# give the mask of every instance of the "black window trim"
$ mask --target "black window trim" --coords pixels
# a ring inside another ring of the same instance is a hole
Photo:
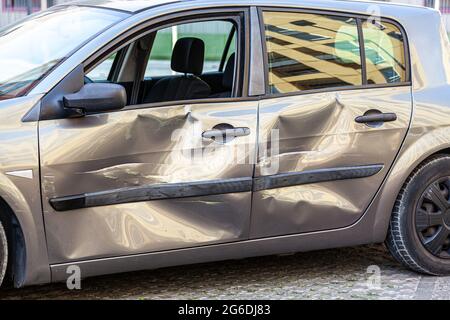
[[[121,67],[127,51],[128,50],[128,46],[117,51],[117,54],[114,60],[107,78],[108,81],[112,82],[117,81],[118,76],[120,71],[120,67]]]
[[[397,21],[393,19],[384,17],[380,17],[380,21],[390,23],[396,26],[402,34],[404,40],[405,74],[405,81],[393,83],[377,84],[368,84],[367,80],[364,38],[362,24],[366,21],[370,19],[369,15],[354,13],[335,11],[315,9],[268,6],[259,6],[258,11],[262,44],[263,48],[264,66],[265,95],[260,99],[269,99],[319,93],[343,91],[367,89],[388,88],[412,86],[411,71],[411,64],[409,43],[407,33],[401,24]],[[357,24],[360,49],[362,73],[362,85],[356,86],[341,86],[284,93],[271,93],[269,85],[269,65],[266,40],[266,31],[263,12],[276,12],[305,13],[344,17],[352,18],[356,19]]]
[[[362,78],[362,85],[366,86],[367,84],[367,67],[366,54],[363,29],[362,24],[363,26],[362,20],[361,18],[357,18],[357,24],[358,36],[360,55],[361,66]]]
[[[219,67],[219,72],[223,72],[227,62],[226,59],[230,50],[232,41],[236,32],[237,32],[237,28],[233,25],[228,36],[222,55]]]

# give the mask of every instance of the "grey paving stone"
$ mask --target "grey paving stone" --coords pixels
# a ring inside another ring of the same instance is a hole
[[[7,289],[0,292],[0,299],[190,299],[334,299],[450,299],[450,277],[426,277],[407,270],[394,261],[382,245],[327,250],[284,256],[273,256],[187,266],[173,267],[156,270],[99,277],[82,280],[82,290],[68,290],[64,283],[30,287],[22,289]]]

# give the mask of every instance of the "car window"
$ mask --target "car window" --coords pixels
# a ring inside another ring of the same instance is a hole
[[[128,15],[113,10],[85,7],[69,6],[71,7],[58,7],[29,17],[5,28],[0,31],[0,100],[13,98],[24,94],[51,71],[55,66],[69,56],[82,44],[96,34],[123,19]]]
[[[266,43],[269,66],[269,84],[271,93],[287,93],[332,87],[351,86],[362,85],[362,67],[358,34],[357,20],[353,18],[316,14],[280,12],[264,12],[264,18],[266,37]]]
[[[394,25],[390,23],[373,21],[373,22],[363,22],[363,30],[367,72],[367,78],[368,84],[381,84],[402,82],[406,80],[406,71],[405,56],[404,39],[401,31]]]
[[[177,40],[186,37],[193,37],[203,40],[205,47],[205,53],[203,73],[213,72],[219,70],[220,64],[226,45],[227,40],[233,25],[230,21],[206,21],[204,22],[199,22],[183,24],[163,29],[158,31],[155,38],[150,55],[145,74],[145,78],[159,77],[164,76],[175,75],[171,68],[171,59],[173,47]],[[230,52],[236,49],[230,47]]]
[[[117,54],[116,52],[112,54],[105,60],[97,66],[86,75],[91,81],[96,82],[106,82],[109,80],[109,76],[115,59],[116,59]]]

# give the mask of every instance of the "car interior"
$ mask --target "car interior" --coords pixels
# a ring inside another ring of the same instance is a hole
[[[225,20],[213,20],[209,21],[186,23],[161,29],[144,36],[132,43],[111,54],[99,64],[88,72],[85,77],[85,83],[116,83],[121,85],[127,90],[127,105],[153,104],[174,101],[182,101],[213,98],[218,99],[229,98],[239,95],[234,90],[237,71],[237,45],[238,29],[235,21]]]

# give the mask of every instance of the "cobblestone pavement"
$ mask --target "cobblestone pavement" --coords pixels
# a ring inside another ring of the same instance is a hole
[[[422,276],[405,269],[391,258],[384,246],[375,245],[351,248],[327,250],[284,256],[273,256],[187,266],[175,267],[156,270],[99,277],[82,280],[82,290],[69,291],[64,284],[59,284],[31,287],[23,289],[10,289],[0,292],[0,299],[450,299],[450,277],[434,277]]]

